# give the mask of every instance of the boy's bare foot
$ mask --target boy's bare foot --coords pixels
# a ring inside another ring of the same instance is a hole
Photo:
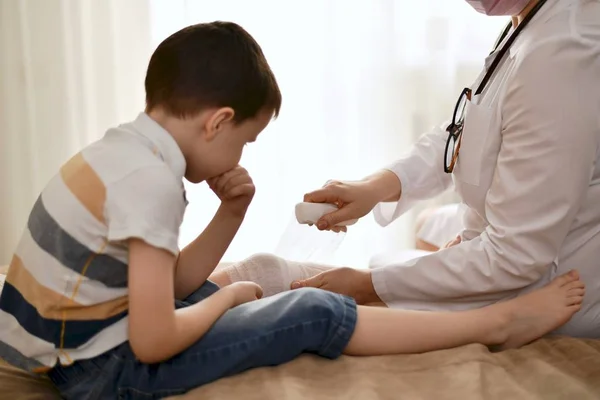
[[[488,312],[497,314],[500,318],[502,329],[493,333],[489,344],[499,345],[499,350],[521,347],[543,336],[568,322],[575,313],[580,310],[585,290],[584,283],[579,280],[579,275],[577,271],[572,271],[556,278],[546,286],[531,293],[503,303],[499,303],[489,308]]]

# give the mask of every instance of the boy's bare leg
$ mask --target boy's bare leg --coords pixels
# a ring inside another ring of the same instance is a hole
[[[462,312],[427,312],[396,310],[372,307],[358,307],[358,319],[355,331],[345,351],[348,355],[369,355],[417,353],[455,347],[473,343],[480,343],[486,345],[500,345],[502,349],[520,347],[554,330],[565,323],[580,309],[584,293],[584,284],[579,279],[578,273],[574,271],[556,278],[545,287],[524,296],[480,309]]]
[[[372,303],[368,303],[364,304],[364,306],[373,307],[382,307],[386,308],[388,307],[387,304],[386,304],[382,302],[370,302]]]
[[[289,290],[292,281],[307,279],[322,272],[335,267],[321,264],[290,261],[270,254],[265,254],[261,253],[252,256],[242,261],[225,267],[215,272],[208,278],[220,287],[226,286],[238,281],[251,281],[260,285],[263,289],[265,297]]]

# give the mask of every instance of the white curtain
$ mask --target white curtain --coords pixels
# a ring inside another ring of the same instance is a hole
[[[83,146],[102,136],[107,127],[135,117],[144,105],[143,78],[151,47],[149,4],[148,0],[0,0],[0,188],[0,265],[8,262],[25,224],[31,207],[42,188],[63,162]]]
[[[236,260],[258,251],[273,251],[293,216],[294,205],[301,200],[305,192],[318,188],[329,179],[358,179],[400,156],[422,132],[450,117],[458,94],[477,74],[505,20],[489,18],[478,14],[462,0],[430,0],[408,1],[376,0],[219,0],[152,0],[153,37],[155,46],[171,33],[189,24],[217,20],[235,21],[249,31],[260,44],[281,86],[283,101],[281,116],[264,131],[257,142],[246,150],[241,163],[251,172],[257,186],[257,193],[246,220],[224,259]],[[386,229],[376,226],[370,215],[350,229],[337,253],[336,263],[363,268],[372,254],[391,248],[410,247],[413,241],[413,212]],[[182,229],[182,246],[192,240],[209,220],[219,203],[204,185],[188,186],[190,204]],[[323,233],[323,242],[331,241],[330,237]]]
[[[216,20],[233,20],[248,30],[260,43],[282,88],[284,102],[281,116],[247,150],[241,163],[250,170],[258,192],[242,229],[224,259],[237,260],[259,251],[273,251],[293,215],[293,208],[305,192],[321,186],[327,179],[357,179],[401,155],[422,132],[450,117],[458,92],[476,76],[504,20],[487,18],[474,12],[463,0],[430,0],[408,1],[376,0],[124,0],[0,0],[0,182],[2,186],[0,210],[0,264],[8,261],[28,216],[29,209],[46,181],[68,157],[84,145],[100,137],[109,126],[132,119],[143,107],[143,76],[151,50],[168,35],[188,24]],[[351,228],[338,252],[337,263],[363,268],[371,254],[387,249],[411,246],[413,212],[386,229],[376,227],[370,216]],[[205,185],[188,185],[190,204],[182,229],[181,244],[185,245],[204,228],[219,204]]]

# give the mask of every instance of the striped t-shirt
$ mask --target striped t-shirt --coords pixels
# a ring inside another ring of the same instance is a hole
[[[172,136],[143,112],[135,121],[109,130],[103,138],[87,147],[70,159],[44,189],[33,207],[25,230],[12,259],[6,281],[0,297],[0,358],[18,367],[33,371],[43,371],[56,364],[58,359],[63,365],[102,354],[127,340],[128,308],[128,238],[139,238],[154,246],[177,254],[179,229],[186,205],[182,180],[185,170],[185,161],[181,151]]]

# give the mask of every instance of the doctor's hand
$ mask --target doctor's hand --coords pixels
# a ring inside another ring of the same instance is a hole
[[[371,274],[369,270],[359,270],[351,268],[344,267],[340,268],[335,268],[321,273],[303,281],[294,281],[291,285],[291,290],[307,287],[317,288],[352,297],[356,300],[357,304],[361,305],[375,303],[381,303],[381,300],[376,293],[371,280]]]
[[[306,194],[304,197],[304,202],[320,203],[329,203],[337,206],[338,210],[322,216],[316,225],[319,230],[332,230],[337,232],[341,230],[346,231],[345,227],[340,227],[336,225],[345,221],[361,218],[370,212],[378,202],[378,200],[367,181],[328,181],[323,188]]]
[[[370,212],[379,202],[398,200],[401,193],[401,185],[399,180],[393,172],[384,170],[359,181],[329,181],[321,189],[308,193],[304,197],[304,202],[323,203],[329,203],[337,206],[338,210],[325,215],[316,223],[318,230],[341,230],[336,225],[345,221],[362,218]]]

